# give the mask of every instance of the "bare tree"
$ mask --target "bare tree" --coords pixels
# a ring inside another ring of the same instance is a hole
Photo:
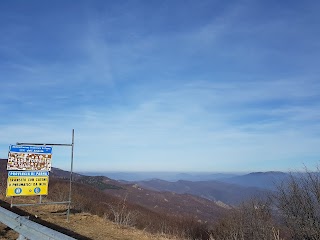
[[[271,209],[269,201],[264,201],[256,199],[252,200],[242,204],[239,208],[231,210],[231,213],[214,228],[211,239],[220,240],[280,240],[280,234],[275,225],[272,219]]]
[[[286,225],[289,229],[291,231],[292,239],[302,239],[313,240],[320,239],[320,173],[318,167],[317,172],[311,172],[306,169],[305,173],[297,175],[290,174],[290,177],[288,181],[278,186],[278,190],[275,196],[275,200]]]
[[[120,225],[128,226],[132,226],[134,225],[137,218],[138,212],[134,210],[130,210],[127,205],[127,194],[123,199],[123,200],[113,204],[109,203],[107,203],[111,212],[111,219],[116,223]]]

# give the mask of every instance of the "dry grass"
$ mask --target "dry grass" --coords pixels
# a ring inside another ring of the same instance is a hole
[[[178,239],[166,236],[161,236],[148,233],[144,231],[133,228],[120,226],[102,217],[88,213],[70,213],[70,222],[67,222],[66,215],[66,206],[60,205],[45,205],[41,206],[24,207],[24,210],[34,217],[67,229],[77,233],[88,239],[93,239],[102,240],[106,239],[115,240],[165,240],[172,239],[176,240]],[[0,223],[0,239],[17,239],[18,234],[4,225]],[[26,199],[28,203],[35,201],[35,200]],[[22,197],[19,202],[23,202]]]

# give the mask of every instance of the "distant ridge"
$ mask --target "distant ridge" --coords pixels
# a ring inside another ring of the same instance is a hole
[[[260,174],[265,175],[277,175],[277,174],[281,175],[286,174],[286,173],[279,171],[269,171],[265,172],[252,172],[246,175],[262,175]],[[243,176],[245,176],[244,174]]]
[[[222,181],[228,183],[236,184],[247,187],[255,187],[272,190],[276,189],[277,185],[278,184],[288,179],[289,175],[290,174],[278,171],[270,171],[266,172],[253,172],[245,175],[232,177],[231,178],[219,179]]]
[[[205,173],[207,172],[202,173],[174,172],[108,172],[79,172],[84,175],[95,176],[106,176],[112,179],[123,181],[132,181],[130,182],[138,181],[142,181],[156,179],[160,179],[168,181],[176,181],[180,180],[195,181],[204,181],[215,180],[223,178],[228,178],[240,175],[239,174],[233,173]]]
[[[194,181],[196,182],[181,180],[174,182],[164,181],[166,180],[153,179],[155,180],[143,181],[137,182],[138,185],[144,188],[147,188],[151,190],[156,190],[162,192],[174,192],[180,194],[191,194],[197,196],[217,202],[220,201],[229,205],[237,205],[244,201],[249,199],[255,196],[260,196],[262,197],[267,195],[269,191],[261,189],[254,187],[245,187],[240,185],[218,181],[213,180],[209,181]]]

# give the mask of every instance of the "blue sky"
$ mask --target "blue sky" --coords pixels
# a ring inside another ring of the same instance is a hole
[[[0,157],[5,158],[10,144],[18,142],[38,142],[71,143],[71,130],[75,128],[75,171],[191,171],[232,172],[237,171],[298,170],[305,165],[312,168],[319,164],[320,156],[320,26],[320,3],[316,1],[190,1],[169,0],[159,1],[0,1],[0,76],[1,80],[0,97]],[[53,166],[69,170],[70,149],[55,147],[53,151]]]

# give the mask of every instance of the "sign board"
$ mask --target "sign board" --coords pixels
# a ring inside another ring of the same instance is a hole
[[[37,171],[50,171],[51,169],[52,147],[42,146],[29,146],[11,145],[9,151],[8,157],[7,170],[16,170]]]
[[[6,196],[24,196],[43,195],[47,195],[48,193],[49,172],[43,171],[9,171],[8,174],[7,185],[7,189]]]

